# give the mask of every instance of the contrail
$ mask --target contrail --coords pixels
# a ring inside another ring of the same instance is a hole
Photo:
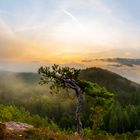
[[[76,22],[77,24],[81,26],[81,24],[78,19],[69,12],[67,10],[63,9],[63,12],[67,15],[72,18],[72,20]]]

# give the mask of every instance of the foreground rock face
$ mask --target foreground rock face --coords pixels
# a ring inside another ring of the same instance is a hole
[[[25,123],[18,122],[14,122],[10,121],[12,122],[6,122],[4,123],[0,122],[0,127],[6,130],[11,131],[15,131],[13,132],[17,131],[15,132],[22,131],[29,129],[34,127],[33,126]]]

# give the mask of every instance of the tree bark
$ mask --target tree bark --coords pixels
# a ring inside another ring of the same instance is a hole
[[[78,88],[76,91],[77,98],[77,102],[76,115],[77,128],[77,132],[80,134],[82,130],[82,126],[81,117],[80,118],[82,107],[83,99],[81,94],[81,90]]]

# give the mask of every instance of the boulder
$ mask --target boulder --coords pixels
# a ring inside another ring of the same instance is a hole
[[[15,132],[19,131],[22,131],[33,128],[33,126],[25,123],[17,122],[10,121],[10,122],[1,123],[1,126],[7,130],[10,131],[15,131],[13,132],[17,131]]]

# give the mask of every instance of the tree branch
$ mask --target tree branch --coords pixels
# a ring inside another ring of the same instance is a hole
[[[79,87],[75,81],[70,79],[63,79],[64,85],[67,87],[71,88],[75,90],[79,88]]]

